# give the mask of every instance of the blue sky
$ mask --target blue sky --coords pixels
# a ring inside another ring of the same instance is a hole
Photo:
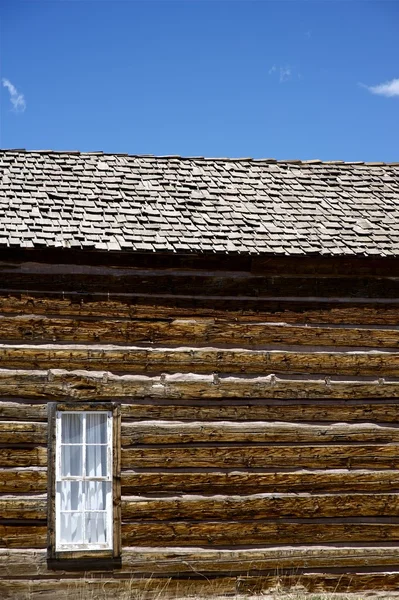
[[[399,161],[399,2],[395,0],[321,0],[317,1],[283,0],[1,0],[0,5],[1,36],[0,147],[107,151],[137,154],[168,154],[214,156],[241,156],[335,160]]]

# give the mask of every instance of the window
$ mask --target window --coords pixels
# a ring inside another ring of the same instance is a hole
[[[51,459],[49,463],[49,490],[52,494],[49,498],[49,558],[78,558],[82,556],[117,556],[119,552],[119,504],[120,494],[118,489],[119,475],[119,410],[110,404],[99,403],[80,407],[64,405],[52,405],[50,410],[49,429],[49,448]]]

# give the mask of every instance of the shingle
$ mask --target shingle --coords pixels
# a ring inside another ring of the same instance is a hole
[[[30,152],[14,150],[0,153],[0,246],[94,248],[101,250],[114,250],[248,253],[358,255],[399,256],[399,164],[288,161],[237,159],[218,159],[108,155],[102,153]]]

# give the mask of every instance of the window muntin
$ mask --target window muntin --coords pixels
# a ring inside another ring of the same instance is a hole
[[[56,551],[91,550],[104,550],[113,548],[112,453],[112,411],[57,411],[56,418],[56,476],[55,515]]]

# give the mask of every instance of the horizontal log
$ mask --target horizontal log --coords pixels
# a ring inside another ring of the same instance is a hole
[[[327,574],[321,574],[305,573],[298,576],[294,574],[290,575],[261,577],[242,577],[238,582],[236,591],[240,594],[262,594],[269,590],[279,589],[280,592],[289,591],[296,593],[305,591],[310,592],[319,592],[346,593],[372,591],[397,591],[399,583],[399,573],[395,572],[383,573],[374,572],[370,573]]]
[[[187,448],[181,447],[176,448],[166,447],[127,448],[122,447],[122,469],[150,468],[165,469],[188,468],[254,468],[283,469],[333,469],[337,468],[360,469],[392,469],[399,468],[399,445],[390,444],[381,446],[376,445],[294,446],[250,446],[246,445]]]
[[[348,423],[323,424],[251,422],[246,423],[226,422],[193,422],[189,423],[148,421],[123,423],[121,433],[122,447],[139,444],[169,444],[214,443],[311,443],[325,444],[329,442],[333,443],[360,442],[377,444],[399,442],[399,428],[388,425],[378,425],[367,423]]]
[[[393,572],[348,573],[346,574],[320,574],[308,573],[300,575],[271,575],[267,577],[245,576],[238,579],[234,577],[227,577],[210,580],[198,578],[165,580],[165,578],[110,579],[105,583],[101,578],[85,577],[74,579],[53,579],[29,581],[29,600],[51,600],[55,597],[60,600],[73,600],[88,594],[92,597],[101,597],[105,588],[110,597],[120,597],[133,594],[145,600],[157,598],[195,597],[195,598],[261,594],[278,589],[297,594],[304,591],[315,592],[353,592],[396,591],[399,584],[399,573]],[[26,600],[27,581],[14,579],[2,582],[3,600]]]
[[[219,319],[244,322],[258,321],[267,322],[307,324],[322,324],[397,325],[399,321],[399,307],[395,302],[380,304],[369,299],[347,302],[313,298],[294,299],[290,298],[285,299],[227,298],[200,296],[171,296],[155,294],[150,298],[132,294],[108,299],[106,294],[97,294],[98,299],[93,301],[93,295],[77,294],[60,294],[60,298],[43,293],[40,295],[12,294],[0,295],[0,314],[57,316],[68,317],[106,317],[136,319],[176,319],[209,317]]]
[[[45,447],[40,447],[28,448],[0,448],[0,467],[19,467],[42,466],[47,466],[47,451]],[[3,424],[0,423],[1,428]],[[1,440],[1,433],[0,438]]]
[[[109,319],[97,320],[77,318],[73,319],[52,317],[22,316],[0,316],[0,325],[3,341],[36,342],[112,343],[121,344],[142,343],[163,344],[177,344],[187,346],[206,345],[229,345],[235,347],[260,347],[270,345],[334,346],[376,348],[399,348],[399,329],[348,326],[334,327],[311,325],[297,325],[282,323],[235,323],[212,319],[183,319],[155,321],[143,320],[113,320]]]
[[[399,513],[399,496],[395,494],[367,494],[303,495],[289,494],[256,494],[249,496],[208,496],[190,495],[173,497],[157,498],[137,496],[131,497],[122,497],[122,517],[124,521],[155,520],[155,521],[188,519],[193,521],[214,520],[246,520],[300,518],[388,517],[397,517]],[[22,510],[25,505],[18,504],[18,510]]]
[[[182,546],[214,546],[271,544],[344,543],[391,542],[399,542],[399,524],[361,523],[318,523],[311,520],[309,523],[304,523],[229,521],[210,521],[196,522],[192,521],[148,522],[144,523],[140,521],[122,524],[122,543],[126,545],[167,546],[171,545]]]
[[[32,468],[28,469],[20,468],[15,468],[13,469],[0,469],[0,488],[2,493],[10,494],[15,493],[22,493],[33,492],[38,493],[47,491],[47,470],[42,468]]]
[[[100,346],[45,345],[5,346],[0,344],[0,368],[18,368],[46,369],[65,368],[71,370],[83,369],[90,370],[107,370],[115,372],[138,373],[157,373],[162,372],[233,373],[262,374],[271,372],[276,373],[322,373],[348,375],[370,375],[399,376],[399,352],[326,352],[322,351],[308,352],[265,350],[231,350],[211,348],[178,348],[174,349]]]
[[[22,521],[27,520],[46,520],[47,516],[47,499],[42,496],[32,496],[24,497],[19,495],[12,497],[13,496],[0,497],[0,519],[13,520],[18,520]]]
[[[77,578],[67,578],[61,579],[54,574],[52,579],[26,581],[15,579],[7,580],[2,582],[2,600],[27,600],[27,590],[29,590],[29,600],[75,600],[79,598],[139,598],[143,600],[155,600],[161,598],[171,599],[192,597],[196,598],[222,596],[231,596],[235,594],[238,581],[233,577],[218,578],[214,582],[201,578],[186,579],[152,578],[149,574],[148,578],[110,578],[109,573],[101,574],[96,577],[95,573],[90,573],[88,577],[82,572]],[[377,580],[374,576],[373,581]]]
[[[10,444],[14,445],[25,444],[29,444],[33,445],[40,444],[47,444],[47,424],[45,423],[14,421],[2,421],[0,424],[0,444]]]
[[[162,575],[170,576],[205,575],[212,576],[256,574],[258,572],[280,573],[285,569],[290,570],[295,569],[296,573],[301,569],[356,568],[387,568],[391,571],[396,570],[399,559],[399,547],[357,546],[346,547],[322,546],[280,546],[256,549],[247,549],[175,548],[123,547],[122,569],[118,569],[118,576],[130,578],[132,574],[153,576]],[[0,549],[0,577],[51,577],[52,572],[47,569],[47,550]],[[57,569],[57,575],[71,575],[74,571]],[[91,577],[106,576],[106,572],[92,571]],[[81,577],[81,570],[76,574]]]
[[[227,472],[154,472],[122,472],[122,495],[135,495],[139,490],[143,495],[152,494],[166,494],[199,493],[208,495],[215,494],[251,494],[260,492],[317,493],[338,494],[355,492],[364,493],[380,492],[399,493],[399,472],[395,470],[387,471],[343,470],[319,471],[280,472],[276,473],[250,472],[231,471]]]
[[[243,271],[209,271],[149,269],[129,269],[106,267],[89,267],[82,265],[51,265],[27,263],[21,265],[3,266],[1,271],[2,289],[19,290],[25,293],[32,290],[51,291],[62,290],[66,292],[75,291],[113,293],[130,293],[139,290],[141,294],[160,293],[178,295],[201,295],[205,289],[208,295],[265,297],[282,296],[313,297],[318,296],[326,298],[340,296],[352,298],[397,298],[399,294],[399,281],[397,277],[340,276],[298,275],[275,274],[271,277],[266,274],[253,274]]]
[[[0,396],[19,397],[23,396],[27,399],[69,400],[95,400],[99,401],[132,398],[209,399],[222,398],[321,398],[357,399],[362,398],[392,398],[399,397],[399,381],[350,379],[346,381],[321,378],[281,378],[273,376],[259,377],[218,377],[192,374],[182,375],[147,376],[129,375],[118,376],[107,372],[71,371],[57,370],[43,371],[35,370],[29,371],[0,369]]]
[[[387,400],[368,402],[345,400],[332,402],[324,400],[308,401],[264,400],[212,400],[182,401],[181,405],[154,399],[150,404],[139,400],[121,404],[122,420],[141,419],[150,420],[209,421],[223,420],[228,421],[272,421],[299,422],[303,421],[354,422],[361,421],[386,423],[399,421],[399,401]],[[16,400],[0,402],[0,419],[5,419],[26,421],[47,422],[47,404],[33,404]]]
[[[20,548],[41,549],[46,547],[47,543],[47,526],[42,523],[36,523],[37,524],[25,525],[17,524],[19,525],[7,525],[0,524],[0,547],[5,548]]]
[[[315,402],[309,401],[305,404],[298,401],[292,404],[289,400],[277,401],[270,400],[246,401],[233,400],[219,402],[215,401],[205,401],[180,404],[162,403],[158,402],[148,403],[130,403],[121,405],[122,419],[153,419],[191,421],[218,420],[253,421],[286,421],[290,422],[313,421],[325,421],[354,422],[359,421],[374,422],[397,422],[399,418],[399,405],[391,400],[377,402],[363,403],[348,401],[337,401],[333,403],[319,400]]]

